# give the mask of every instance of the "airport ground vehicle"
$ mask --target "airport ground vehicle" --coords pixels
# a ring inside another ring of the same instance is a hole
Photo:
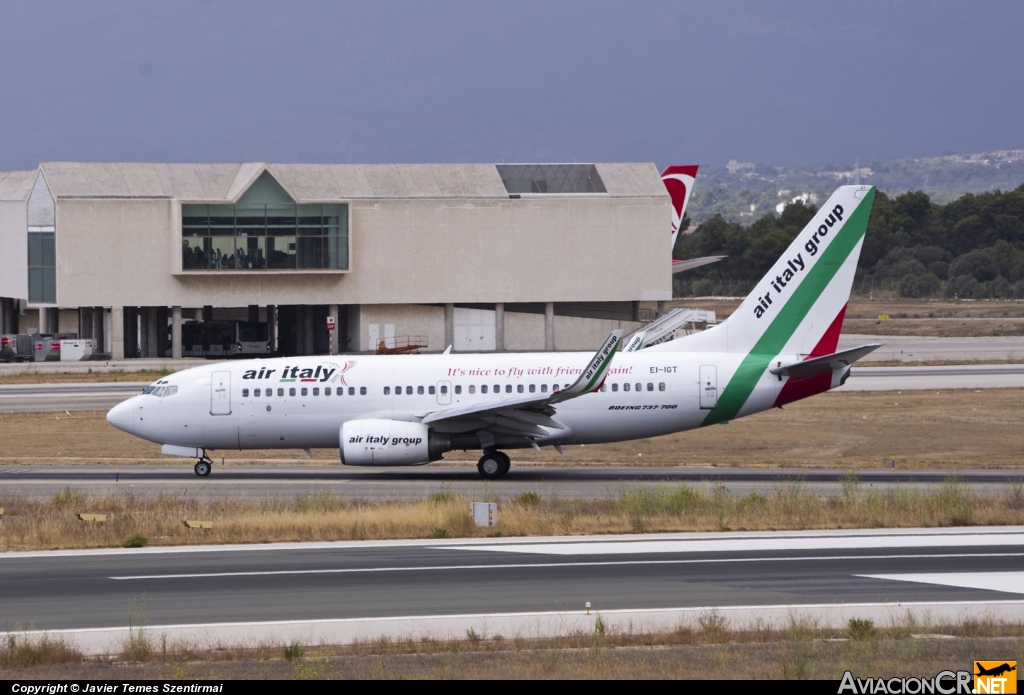
[[[8,334],[0,336],[0,361],[7,362],[14,362],[31,361],[33,358],[33,343],[31,335],[21,334]]]
[[[216,321],[197,322],[191,321],[182,324],[182,357],[207,357],[218,358],[248,356],[266,356],[270,350],[268,341],[269,335],[268,324],[260,322]],[[171,329],[169,326],[164,333],[165,356],[171,356]]]
[[[107,420],[120,429],[163,445],[164,454],[195,457],[197,475],[209,475],[208,449],[339,448],[343,464],[365,466],[421,465],[440,459],[445,451],[482,449],[478,472],[487,479],[507,474],[511,462],[504,450],[620,441],[662,435],[730,421],[839,387],[849,375],[852,363],[880,346],[867,345],[837,353],[836,349],[875,191],[874,187],[855,185],[839,188],[728,319],[710,329],[644,348],[642,338],[619,352],[621,331],[614,331],[595,353],[512,353],[280,358],[196,367],[162,379],[110,411]]]

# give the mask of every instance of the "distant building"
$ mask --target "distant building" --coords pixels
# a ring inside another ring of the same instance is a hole
[[[743,171],[753,171],[755,167],[755,163],[739,162],[735,160],[731,160],[727,163],[726,167],[729,172],[733,174]]]
[[[652,163],[348,165],[276,164],[176,164],[48,162],[34,170],[0,173],[0,332],[69,332],[97,341],[97,350],[116,357],[179,355],[183,320],[244,320],[268,323],[273,347],[283,355],[367,351],[403,335],[426,336],[429,350],[504,350],[593,349],[612,329],[638,326],[641,302],[671,300],[670,199]],[[337,329],[327,332],[329,316]]]

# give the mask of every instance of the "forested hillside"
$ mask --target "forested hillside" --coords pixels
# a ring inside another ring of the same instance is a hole
[[[1011,191],[968,194],[944,205],[934,204],[924,192],[906,193],[892,198],[877,192],[855,281],[854,292],[890,290],[906,297],[1024,298],[1024,184]],[[676,296],[711,295],[743,295],[763,275],[816,212],[816,207],[798,202],[788,205],[780,215],[766,214],[746,227],[717,215],[701,224],[692,234],[680,234],[673,254],[677,258],[684,259],[712,255],[728,255],[724,261],[675,276]]]

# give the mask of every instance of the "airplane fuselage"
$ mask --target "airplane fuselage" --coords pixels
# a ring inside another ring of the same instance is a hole
[[[499,403],[536,394],[538,398],[573,384],[592,355],[585,353],[499,353],[391,356],[314,356],[224,362],[191,368],[165,378],[111,411],[110,423],[145,439],[162,444],[210,449],[338,448],[341,425],[350,420],[374,418],[417,422],[426,415],[452,408]],[[544,428],[549,434],[534,439],[539,445],[600,443],[649,437],[698,428],[716,405],[718,393],[738,368],[742,354],[641,351],[616,354],[600,390],[558,404],[555,418],[565,429]],[[785,382],[770,374],[761,379],[739,416],[771,408]],[[532,446],[528,439],[516,438],[502,443],[502,449]],[[440,432],[459,433],[441,421],[431,426]],[[464,422],[454,429],[467,430]]]

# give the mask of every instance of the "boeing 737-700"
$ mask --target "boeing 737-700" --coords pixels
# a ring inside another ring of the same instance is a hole
[[[342,464],[358,466],[415,466],[437,461],[450,450],[482,450],[477,469],[484,478],[501,478],[511,467],[506,450],[620,441],[664,435],[733,420],[836,388],[846,381],[853,362],[879,346],[873,345],[835,352],[874,196],[873,186],[843,186],[835,192],[730,317],[710,329],[644,348],[640,333],[620,350],[621,331],[614,331],[595,353],[524,353],[314,356],[223,362],[184,370],[158,381],[108,413],[107,420],[117,428],[162,445],[163,454],[194,457],[196,474],[209,475],[211,450],[339,448]]]

